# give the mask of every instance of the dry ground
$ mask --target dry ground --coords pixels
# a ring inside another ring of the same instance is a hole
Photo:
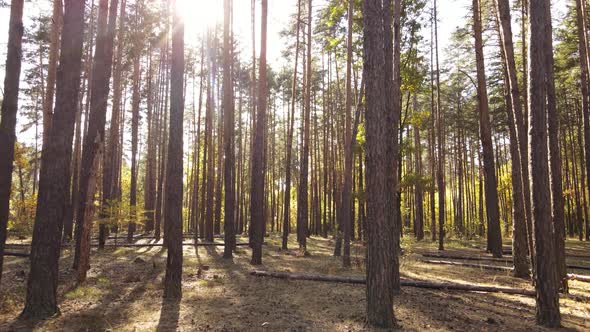
[[[254,268],[249,265],[250,250],[240,246],[232,262],[221,258],[223,247],[199,247],[197,256],[193,246],[184,247],[183,299],[176,303],[162,302],[162,280],[164,275],[166,254],[161,247],[108,249],[93,253],[88,281],[76,288],[71,266],[71,250],[65,250],[62,256],[59,296],[61,314],[49,320],[37,322],[22,322],[16,319],[23,305],[28,267],[27,258],[7,257],[0,292],[0,331],[199,331],[370,331],[364,323],[365,301],[365,286],[306,281],[293,281],[253,277],[248,274]],[[395,299],[395,313],[403,330],[518,331],[540,331],[534,320],[534,298],[521,296],[405,288]],[[310,257],[298,257],[291,252],[280,252],[280,237],[271,235],[267,240],[261,269],[309,273],[344,275],[363,275],[363,251],[358,243],[353,248],[353,269],[342,270],[340,259],[332,256],[333,244],[331,240],[312,237],[309,242]],[[421,263],[419,252],[435,251],[435,245],[429,242],[416,243],[404,240],[405,255],[401,259],[402,276],[414,279],[531,288],[529,282],[511,277],[508,273],[475,268]],[[578,300],[561,299],[563,327],[569,330],[590,331],[590,284],[571,281],[571,292],[579,296]],[[448,253],[457,252],[464,254],[482,255],[482,250],[474,248],[482,243],[454,241],[447,243]],[[590,244],[571,240],[568,244],[568,252],[590,254]],[[576,259],[576,263],[590,266],[590,259]],[[589,271],[573,271],[580,274],[590,274]]]

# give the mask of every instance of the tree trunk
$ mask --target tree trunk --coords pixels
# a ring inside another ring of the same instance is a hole
[[[479,7],[479,0],[473,0],[473,9],[476,63],[477,73],[477,90],[479,110],[480,137],[483,151],[484,166],[485,188],[487,220],[487,248],[492,252],[495,257],[502,257],[502,242],[499,216],[496,174],[494,156],[491,133],[491,126],[489,116],[489,108],[486,82],[482,35],[481,19],[481,15]]]
[[[291,107],[289,118],[289,126],[287,136],[286,156],[285,165],[285,187],[283,216],[282,245],[283,250],[288,250],[288,237],[290,230],[290,216],[291,194],[291,158],[293,147],[292,148],[293,142],[295,109],[297,80],[297,71],[299,56],[300,31],[301,13],[301,0],[298,0],[297,8],[296,39],[296,43],[294,53],[295,57],[292,83],[291,90],[291,99],[290,103]]]
[[[307,36],[306,75],[303,116],[303,125],[301,157],[301,172],[299,182],[297,213],[297,237],[299,245],[299,250],[306,253],[306,243],[308,232],[308,224],[309,220],[308,209],[308,183],[309,161],[310,127],[311,100],[312,68],[311,48],[312,4],[312,0],[308,0],[307,9],[308,9],[307,30]]]
[[[367,289],[367,322],[374,327],[395,328],[395,319],[393,311],[393,302],[394,282],[392,276],[394,272],[394,261],[397,250],[394,233],[393,196],[395,189],[389,185],[394,173],[394,161],[389,148],[394,144],[393,137],[394,128],[388,120],[392,116],[388,112],[388,97],[392,83],[392,77],[385,74],[394,70],[386,70],[385,49],[392,49],[392,38],[385,38],[384,29],[391,30],[391,20],[383,23],[383,18],[390,17],[391,8],[388,0],[384,9],[379,0],[363,0],[363,8],[364,38],[363,42],[364,54],[364,68],[366,80],[366,130],[367,216],[367,234],[368,238],[366,271]]]
[[[524,179],[523,175],[527,175],[526,180],[528,184],[528,168],[525,161],[521,159],[526,156],[526,146],[526,131],[524,127],[516,69],[512,39],[510,11],[508,0],[496,0],[497,4],[498,32],[502,46],[501,53],[504,66],[505,80],[508,92],[507,105],[508,125],[510,141],[511,170],[513,226],[512,245],[514,256],[514,276],[528,279],[530,266],[527,260],[528,252],[527,241],[527,211],[525,207]]]
[[[234,223],[235,215],[234,211],[235,207],[235,163],[234,140],[234,111],[233,88],[233,76],[231,70],[232,54],[231,50],[230,29],[230,0],[224,0],[224,44],[223,49],[224,53],[223,68],[223,88],[224,94],[223,98],[224,112],[224,134],[225,138],[224,145],[225,154],[224,171],[225,204],[224,205],[224,229],[225,237],[224,258],[232,258],[232,252],[235,245],[235,230]]]
[[[12,0],[11,5],[9,24],[9,38],[7,48],[6,69],[4,83],[4,94],[0,114],[0,155],[3,156],[0,160],[0,279],[1,279],[5,242],[6,242],[10,200],[16,133],[15,134],[16,127],[21,66],[22,60],[22,39],[24,31],[23,20],[23,0]]]
[[[179,12],[175,10],[173,19],[170,87],[170,119],[168,153],[167,158],[165,200],[164,219],[167,220],[165,224],[165,233],[167,237],[167,256],[166,273],[164,283],[164,297],[168,299],[179,299],[182,295],[182,289],[181,285],[183,260],[182,235],[183,168],[183,126],[184,104],[184,69],[185,65],[184,54],[184,25]]]
[[[529,5],[529,57],[528,92],[529,104],[530,172],[536,175],[531,178],[531,186],[534,228],[535,260],[536,317],[539,324],[549,327],[560,327],[558,288],[556,281],[554,268],[556,263],[555,256],[553,227],[551,217],[551,198],[549,174],[547,139],[547,108],[546,104],[547,92],[546,80],[547,76],[547,56],[545,36],[547,32],[546,27],[551,18],[548,14],[550,1],[544,0],[531,1]]]
[[[437,148],[437,173],[438,201],[438,213],[439,229],[438,250],[444,250],[444,244],[445,230],[444,226],[445,220],[445,192],[444,169],[445,160],[444,153],[444,115],[441,108],[440,95],[440,75],[438,49],[438,32],[437,9],[437,1],[434,0],[434,33],[435,45],[436,77],[436,104]]]
[[[264,134],[266,126],[267,90],[267,74],[266,69],[267,19],[268,5],[267,0],[261,0],[261,34],[260,57],[257,104],[257,113],[252,154],[252,170],[250,207],[251,217],[250,226],[252,230],[252,254],[251,265],[262,265],[262,245],[265,227],[264,212]]]
[[[130,201],[130,220],[128,226],[127,241],[132,243],[136,225],[135,221],[137,218],[137,176],[138,171],[137,158],[139,122],[140,93],[140,86],[141,74],[140,59],[142,46],[138,39],[134,42],[139,44],[133,45],[132,57],[133,59],[133,78],[132,107],[131,130],[131,166]]]
[[[551,190],[551,200],[553,223],[557,280],[558,285],[562,291],[567,293],[568,289],[566,264],[565,255],[565,235],[564,212],[563,190],[562,179],[562,165],[560,152],[559,135],[559,115],[557,108],[554,79],[554,68],[553,49],[551,20],[549,19],[546,26],[545,41],[544,49],[546,53],[545,60],[546,60],[547,118],[548,123],[549,143],[550,182]],[[546,8],[548,17],[551,17],[550,8]]]
[[[59,43],[61,30],[63,10],[61,0],[54,0],[53,2],[52,23],[50,35],[50,39],[49,58],[47,80],[45,94],[43,104],[43,146],[46,147],[46,142],[49,138],[49,134],[52,123],[53,111],[53,106],[55,86],[57,62],[59,54]]]
[[[343,232],[343,267],[351,267],[350,255],[351,221],[351,196],[352,178],[353,156],[351,121],[352,99],[352,86],[351,82],[352,78],[352,41],[353,1],[348,1],[348,14],[347,18],[348,22],[347,35],[347,52],[346,75],[345,116],[344,145],[345,153],[344,178],[339,216],[342,222],[340,222]]]
[[[103,147],[107,106],[109,91],[109,83],[111,74],[114,32],[116,23],[118,0],[111,0],[110,8],[107,0],[100,0],[99,4],[98,27],[98,33],[96,43],[92,81],[93,79],[90,106],[88,131],[84,139],[81,167],[79,202],[77,215],[81,226],[76,248],[75,263],[78,270],[78,281],[83,282],[86,276],[86,272],[89,267],[89,260],[90,248],[88,238],[92,228],[92,218],[93,200],[96,187],[96,179],[91,176],[99,171],[93,167],[98,167],[98,156]]]
[[[25,306],[21,316],[31,318],[47,318],[58,312],[57,297],[61,233],[64,219],[64,202],[70,186],[70,165],[74,127],[78,110],[78,103],[81,75],[85,1],[65,0],[64,32],[61,44],[60,64],[57,73],[57,85],[56,104],[53,122],[46,148],[42,153],[40,181],[30,259],[31,263]]]

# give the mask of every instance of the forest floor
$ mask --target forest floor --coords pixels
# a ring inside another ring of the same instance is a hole
[[[255,269],[291,272],[354,276],[364,276],[364,251],[358,242],[352,246],[352,269],[342,269],[340,257],[333,257],[333,240],[313,237],[308,242],[309,257],[296,256],[296,251],[280,251],[280,236],[272,235],[266,239],[262,266],[254,268],[250,264],[250,248],[240,246],[233,260],[222,259],[223,247],[204,247],[184,246],[183,299],[178,302],[162,302],[162,280],[165,273],[166,255],[162,247],[112,248],[93,252],[88,281],[76,288],[74,274],[71,269],[72,249],[64,249],[60,266],[59,300],[61,313],[52,319],[36,322],[23,322],[17,319],[24,302],[28,258],[6,257],[0,290],[0,331],[297,331],[365,331],[365,285],[289,280],[255,277],[248,273]],[[395,297],[395,314],[399,324],[404,330],[517,331],[543,331],[535,323],[535,299],[527,296],[426,289],[404,287],[400,295]],[[532,289],[530,282],[510,276],[509,272],[457,266],[425,263],[421,254],[425,252],[438,253],[435,244],[429,241],[416,242],[404,238],[405,253],[400,259],[402,277],[419,280],[464,283]],[[590,283],[570,281],[571,293],[578,298],[561,298],[562,325],[569,330],[590,331]],[[480,248],[482,241],[447,241],[445,254],[488,256]],[[568,240],[568,253],[578,255],[571,263],[590,267],[590,258],[579,255],[590,254],[590,243]],[[296,248],[295,236],[291,236],[290,248]],[[590,274],[587,270],[570,270],[578,274]],[[499,262],[480,262],[489,265],[507,265]],[[246,242],[247,238],[239,238],[238,242]]]

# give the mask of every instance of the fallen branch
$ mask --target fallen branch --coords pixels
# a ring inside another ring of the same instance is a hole
[[[513,288],[501,287],[447,283],[440,283],[406,279],[400,279],[401,286],[423,288],[429,289],[466,291],[479,292],[500,293],[529,296],[535,296],[535,292],[531,290]],[[251,275],[261,277],[270,277],[283,279],[333,282],[357,284],[365,284],[367,280],[363,277],[355,277],[322,275],[300,274],[295,274],[283,272],[265,271],[254,270],[250,272]]]
[[[459,266],[471,267],[491,270],[504,271],[512,272],[514,268],[505,266],[489,265],[471,263],[455,262],[451,261],[431,260],[421,260],[421,262],[433,264],[439,264]],[[590,276],[568,273],[566,277],[570,280],[575,280],[583,282],[590,282]]]
[[[570,250],[566,250],[566,258],[573,258],[590,259],[590,255],[580,254],[572,252],[571,249]],[[512,249],[509,247],[504,247],[502,252],[503,252],[504,255],[512,255]],[[475,247],[485,251],[487,249],[484,247]]]
[[[492,265],[479,264],[473,263],[467,263],[450,261],[434,260],[419,260],[422,262],[432,264],[450,265],[459,266],[471,267],[491,270],[504,271],[512,271],[513,269],[512,267]]]
[[[29,253],[21,252],[4,251],[4,256],[24,257],[29,257]]]
[[[511,263],[513,259],[505,258],[497,258],[481,256],[475,256],[453,255],[434,254],[430,253],[424,253],[420,255],[424,256],[422,257],[439,258],[453,259],[470,260],[478,260],[493,261],[507,263]],[[584,266],[578,265],[568,264],[565,266],[569,269],[590,270],[590,266]],[[468,266],[467,264],[463,266]]]
[[[420,254],[424,257],[435,258],[453,259],[470,260],[477,260],[494,261],[498,262],[511,263],[513,259],[507,258],[499,258],[483,256],[472,256],[447,254],[425,253]]]
[[[135,240],[146,239],[155,239],[155,236],[152,234],[142,234],[138,235],[136,235],[132,238]],[[112,240],[117,239],[122,240],[126,240],[127,238],[127,234],[123,233],[121,233],[116,236],[114,235],[109,235],[106,239]],[[194,234],[188,233],[183,233],[182,237],[186,239],[190,239],[194,238]],[[214,235],[214,238],[224,238],[224,235]],[[201,239],[206,238],[203,236],[198,236],[197,238]],[[98,240],[100,238],[96,237],[95,236],[94,240]],[[237,235],[238,237],[241,235]]]
[[[163,243],[128,243],[125,242],[121,243],[116,244],[112,243],[108,243],[103,246],[106,247],[163,247]],[[184,246],[202,246],[206,247],[211,246],[223,246],[226,244],[217,242],[212,243],[210,242],[200,242],[196,244],[193,242],[189,242],[187,243],[183,243]],[[7,244],[7,248],[29,248],[31,244]],[[236,243],[236,246],[250,246],[250,243]],[[97,243],[92,243],[91,246],[93,247],[97,247],[100,245]],[[62,248],[69,248],[69,245],[62,245]],[[263,245],[267,245],[264,242]]]
[[[580,275],[568,273],[567,276],[569,280],[574,280],[584,282],[590,282],[590,276],[584,275]]]
[[[146,244],[138,243],[129,243],[113,244],[109,243],[104,245],[104,247],[162,247],[165,245],[162,243],[144,243]],[[183,246],[202,246],[206,247],[211,246],[224,246],[226,243],[216,243],[218,242],[213,243],[209,242],[197,243],[190,242],[192,243],[183,243]],[[236,243],[236,246],[250,246],[250,243]],[[92,244],[93,247],[97,247],[99,244]]]
[[[577,265],[567,264],[567,268],[572,269],[586,270],[590,270],[590,266],[585,266]]]

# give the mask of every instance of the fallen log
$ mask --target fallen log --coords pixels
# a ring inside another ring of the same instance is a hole
[[[117,247],[162,247],[165,245],[162,243],[144,243],[146,244],[138,243],[127,243],[115,244],[109,243],[104,245],[104,247],[110,247],[108,248]],[[197,243],[190,242],[192,243],[183,243],[183,246],[202,246],[206,247],[213,246],[224,246],[226,243],[216,243],[218,242],[213,243],[209,242]],[[236,246],[250,246],[250,243],[236,243]],[[92,244],[93,247],[98,247],[98,244]]]
[[[103,246],[109,248],[116,247],[163,247],[163,243],[129,243],[124,242],[115,244],[113,243],[108,243]],[[196,244],[193,241],[188,243],[183,243],[184,246],[201,246],[205,247],[212,246],[223,246],[226,244],[215,242],[214,243],[208,242],[200,242]],[[29,248],[31,244],[11,244],[6,246],[8,248]],[[250,243],[236,243],[236,246],[250,246]],[[100,245],[97,243],[92,243],[90,247],[97,247]],[[62,245],[62,248],[69,248],[71,245]],[[267,245],[264,242],[263,245]]]
[[[139,235],[135,235],[133,238],[134,240],[147,239],[155,239],[155,236],[152,234],[143,234]],[[119,239],[120,240],[126,240],[127,238],[127,234],[121,233],[116,236],[114,235],[110,235],[106,238],[109,240]],[[185,232],[182,236],[186,239],[190,239],[194,238],[194,234],[186,233]],[[224,236],[222,235],[215,235],[214,238],[224,238]],[[199,240],[200,239],[206,238],[203,236],[198,236]],[[94,240],[99,240],[99,238],[95,236]],[[240,235],[236,236],[239,237]]]
[[[420,255],[424,257],[435,258],[457,259],[466,260],[478,260],[493,261],[507,263],[512,263],[512,259],[506,258],[499,258],[480,256],[475,256],[453,255],[448,255],[428,253],[424,253]],[[590,266],[585,266],[570,264],[566,264],[566,267],[569,269],[590,270]],[[463,266],[468,266],[467,264]]]
[[[502,271],[512,271],[513,269],[512,267],[492,265],[479,264],[473,263],[467,263],[450,261],[436,260],[419,260],[422,262],[431,264],[450,265],[458,266],[471,267],[491,270]]]
[[[584,282],[590,282],[590,276],[584,275],[580,275],[568,273],[567,276],[569,280],[574,280]]]
[[[512,272],[514,268],[505,266],[489,265],[470,263],[456,262],[452,261],[430,260],[421,260],[421,262],[433,264],[438,264],[460,266],[471,267],[485,269],[501,271],[505,271]],[[583,282],[590,282],[590,276],[568,273],[566,277],[570,280],[575,280]]]
[[[535,296],[535,292],[530,290],[514,288],[461,284],[444,282],[442,283],[405,279],[400,279],[401,286],[442,290],[452,290],[478,292],[500,293],[529,296]],[[251,275],[261,277],[269,277],[293,280],[302,280],[360,284],[365,284],[367,280],[363,277],[339,276],[323,275],[301,274],[296,274],[283,272],[254,270],[250,272]]]
[[[573,258],[590,259],[590,255],[581,254],[573,252],[570,250],[566,250],[566,258]],[[502,253],[503,251],[503,255],[512,255],[512,249],[509,247],[504,247]],[[486,251],[486,248],[484,247],[475,247],[485,251]]]
[[[586,270],[590,270],[590,266],[583,266],[579,265],[567,264],[567,268],[571,269]]]
[[[454,259],[469,260],[473,260],[480,261],[478,260],[492,261],[508,263],[512,263],[512,259],[508,258],[499,258],[483,256],[475,256],[457,255],[447,254],[427,253],[420,254],[424,257],[433,258]]]
[[[21,252],[4,251],[4,256],[24,257],[29,257],[29,253]]]

